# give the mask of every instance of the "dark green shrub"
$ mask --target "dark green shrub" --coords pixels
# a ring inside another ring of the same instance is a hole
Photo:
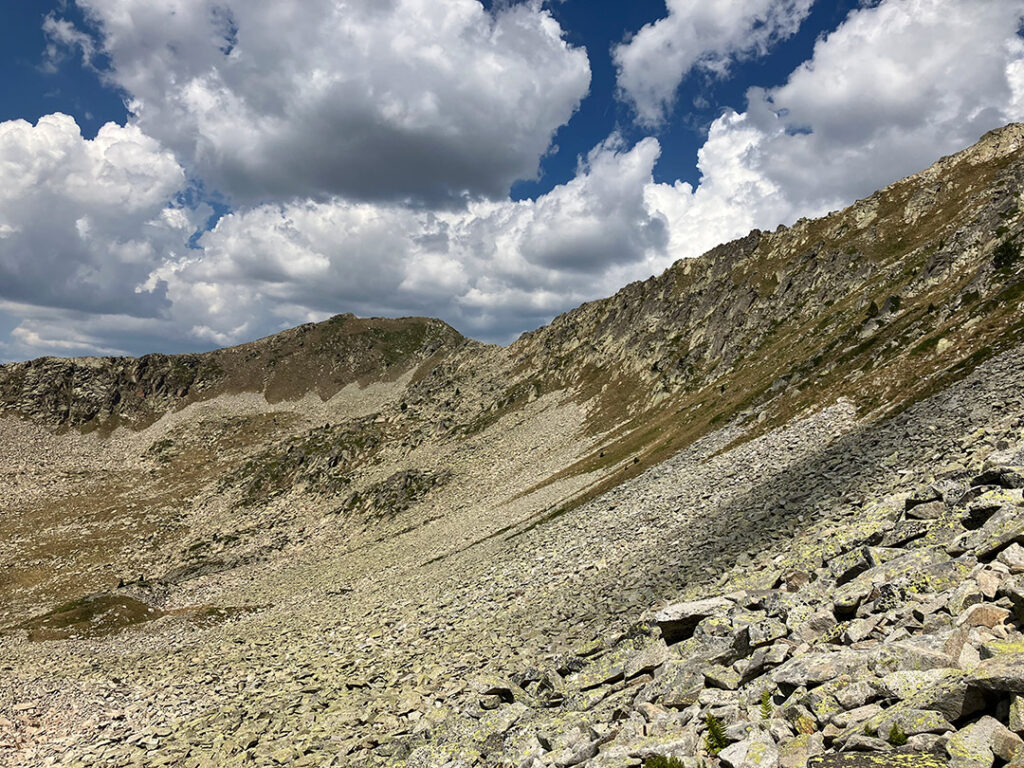
[[[683,761],[675,757],[659,756],[655,756],[647,759],[643,764],[643,768],[685,768]]]
[[[715,756],[728,745],[725,734],[725,729],[722,721],[709,712],[706,716],[705,721],[707,732],[705,735],[705,748],[709,755]]]
[[[1005,240],[993,251],[993,264],[996,270],[1004,270],[1013,267],[1019,259],[1021,254],[1021,247],[1017,244],[1010,240]]]

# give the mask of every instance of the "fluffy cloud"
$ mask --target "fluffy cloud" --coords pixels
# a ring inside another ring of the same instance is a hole
[[[648,200],[670,220],[673,257],[689,256],[728,237],[839,208],[976,141],[984,132],[1024,117],[1024,43],[1017,33],[1024,11],[1024,0],[980,0],[967,4],[949,0],[888,0],[853,12],[837,30],[817,42],[812,58],[794,71],[783,86],[770,90],[752,89],[745,113],[728,112],[714,123],[699,158],[703,179],[696,191],[685,183],[648,189]]]
[[[41,118],[35,126],[20,120],[0,124],[0,300],[50,307],[95,312],[123,312],[151,316],[167,304],[162,285],[153,284],[151,291],[139,288],[164,258],[167,243],[183,244],[194,227],[192,217],[198,213],[176,206],[172,201],[185,182],[185,174],[172,155],[134,126],[105,125],[93,140],[84,140],[75,121],[66,115],[56,114]]]
[[[763,134],[753,166],[782,187],[795,207],[819,206],[851,200],[930,164],[940,156],[970,145],[986,131],[1024,117],[1021,100],[1024,42],[1017,33],[1024,13],[1023,0],[977,0],[968,4],[943,0],[891,0],[853,13],[837,31],[817,43],[812,59],[793,72],[785,85],[768,91],[752,90],[746,119]]]
[[[808,14],[814,0],[717,0],[713,2],[694,2],[690,0],[667,0],[668,16],[645,26],[629,41],[616,47],[613,53],[621,95],[635,108],[638,121],[643,125],[654,126],[660,124],[671,110],[677,89],[689,73],[696,68],[718,74],[725,74],[732,59],[764,54],[777,42],[794,34]]]
[[[663,261],[669,234],[665,217],[648,207],[645,197],[661,147],[653,138],[629,147],[614,135],[581,160],[576,178],[536,200],[475,201],[464,210],[424,210],[401,205],[332,200],[262,205],[226,215],[190,249],[186,243],[195,225],[167,201],[181,181],[180,167],[159,187],[159,155],[107,151],[107,162],[70,184],[67,176],[53,183],[56,190],[21,207],[36,243],[52,229],[46,215],[61,208],[65,240],[79,235],[74,223],[87,213],[75,190],[111,186],[88,202],[95,222],[87,244],[74,254],[54,252],[54,262],[29,276],[25,285],[43,286],[62,270],[81,274],[83,264],[107,281],[105,293],[69,278],[54,281],[45,296],[11,289],[0,290],[0,313],[21,319],[1,351],[6,358],[55,353],[107,353],[214,347],[242,341],[346,310],[365,315],[423,314],[443,317],[467,333],[502,341],[580,302],[615,290],[625,281],[643,276]],[[92,142],[82,140],[71,118],[61,116],[42,120],[58,122],[79,152],[99,153],[116,131],[110,125]],[[124,206],[131,195],[139,216],[124,217]],[[134,261],[117,258],[125,251],[139,255]],[[6,240],[0,240],[0,254],[7,255]],[[141,240],[124,240],[131,231]],[[134,247],[117,250],[123,240]]]
[[[565,44],[560,27],[538,2],[508,4],[490,15],[477,0],[286,0],[269,3],[214,0],[76,0],[100,32],[95,47],[110,58],[110,79],[128,94],[138,127],[188,160],[197,175],[238,202],[255,203],[306,197],[324,200],[336,195],[363,200],[412,200],[434,204],[470,196],[502,197],[516,179],[533,178],[556,130],[570,119],[589,87],[590,71],[586,51]],[[51,40],[83,46],[74,31],[49,21]]]
[[[402,206],[356,203],[340,200],[262,206],[228,216],[201,238],[202,256],[170,264],[157,276],[169,286],[169,296],[183,315],[204,319],[190,331],[219,343],[275,329],[253,326],[256,317],[268,317],[278,327],[345,309],[361,314],[426,314],[443,316],[466,332],[499,338],[543,321],[572,304],[617,287],[621,273],[642,274],[663,258],[668,236],[665,218],[647,208],[644,196],[661,148],[650,138],[629,149],[613,136],[582,161],[576,178],[534,201],[476,202],[463,211],[421,211]],[[271,311],[254,312],[254,303]]]

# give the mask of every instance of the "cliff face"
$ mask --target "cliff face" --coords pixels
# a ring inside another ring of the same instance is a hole
[[[305,325],[255,342],[203,354],[173,355],[149,355],[139,358],[46,358],[0,367],[0,411],[14,412],[51,424],[63,426],[145,426],[172,409],[224,393],[253,392],[264,394],[270,403],[314,393],[325,399],[349,383],[392,379],[417,368],[426,361],[449,353],[465,342],[462,336],[441,321],[418,318],[399,319],[358,319],[351,315],[340,315],[322,323]]]

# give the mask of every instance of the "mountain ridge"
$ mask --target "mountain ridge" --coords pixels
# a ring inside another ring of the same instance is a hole
[[[815,634],[824,593],[883,574],[886,558],[924,557],[945,569],[962,556],[991,572],[979,537],[963,555],[944,551],[989,518],[1014,521],[1016,498],[973,481],[1024,448],[1024,259],[1024,126],[1013,125],[843,210],[770,232],[756,231],[560,316],[503,348],[472,341],[440,321],[337,318],[201,357],[178,379],[172,359],[73,361],[47,359],[0,368],[0,666],[11,681],[0,689],[0,759],[147,765],[317,764],[427,768],[489,766],[635,768],[657,753],[697,760],[702,717],[717,712],[742,739],[752,682],[828,653],[827,662],[857,654],[848,621],[878,621],[864,636],[880,643],[922,631],[911,600],[890,623],[863,593],[832,618],[841,629]],[[780,690],[772,748],[788,748],[806,716],[832,750],[831,689]],[[710,596],[722,610],[685,641],[650,622],[659,607]],[[747,655],[750,627],[772,618],[776,656]],[[907,515],[908,498],[935,485],[945,505]],[[985,610],[1006,609],[994,592]],[[950,589],[973,589],[975,574]]]

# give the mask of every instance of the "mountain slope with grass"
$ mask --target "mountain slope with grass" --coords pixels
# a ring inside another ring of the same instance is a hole
[[[638,766],[649,757],[708,758],[708,714],[723,722],[722,764],[747,768],[754,752],[789,768],[812,752],[829,756],[850,745],[850,717],[831,711],[841,676],[872,686],[860,707],[937,711],[884,686],[888,674],[967,668],[995,642],[1023,642],[1007,578],[1013,575],[1019,503],[1011,477],[1024,419],[1021,290],[1024,280],[1024,126],[1012,125],[838,213],[742,238],[567,313],[504,348],[467,340],[440,320],[335,318],[230,349],[195,355],[41,360],[0,367],[0,669],[0,758],[14,765],[185,765]],[[1012,734],[1013,692],[971,679],[976,703],[928,731],[906,734],[913,747],[944,750],[952,741],[916,737],[952,733]],[[963,636],[959,652],[933,656],[888,647],[918,637],[947,643],[946,623]],[[953,575],[913,592],[887,562]],[[957,624],[965,610],[988,604],[993,626]],[[840,670],[826,679],[780,671],[820,663]],[[927,517],[908,497],[936,493]]]

